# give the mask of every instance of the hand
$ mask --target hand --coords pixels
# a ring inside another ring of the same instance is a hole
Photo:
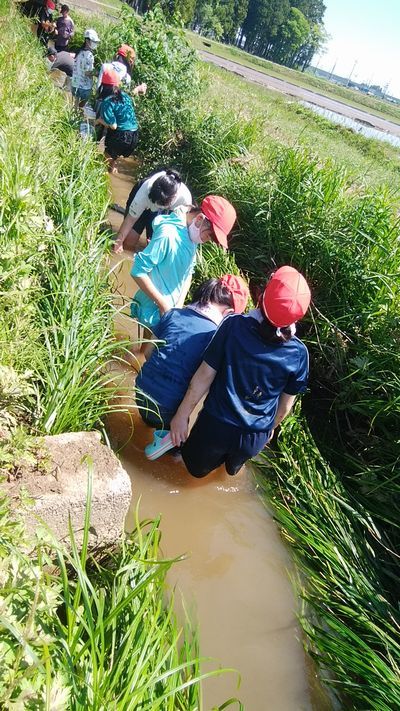
[[[180,415],[178,411],[171,421],[170,426],[171,439],[174,445],[174,446],[178,447],[185,442],[188,437],[189,425],[189,418],[185,416]]]
[[[274,430],[273,428],[270,432],[269,437],[266,443],[267,444],[269,444],[273,438],[274,434]]]
[[[136,87],[136,92],[139,94],[146,94],[147,89],[147,85],[146,83],[142,83]]]
[[[122,241],[119,239],[117,239],[114,243],[113,248],[113,252],[117,254],[119,254],[123,253],[124,250],[123,245],[123,241]]]

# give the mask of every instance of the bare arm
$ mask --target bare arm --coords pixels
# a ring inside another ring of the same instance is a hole
[[[203,361],[194,375],[191,381],[187,392],[170,424],[171,437],[175,446],[180,446],[188,438],[189,422],[189,418],[195,407],[201,399],[208,391],[216,375],[216,371],[204,361]]]
[[[123,242],[132,229],[134,225],[138,218],[132,216],[132,215],[128,214],[124,219],[121,225],[117,234],[117,241]]]
[[[274,421],[273,428],[269,438],[269,442],[272,438],[274,433],[275,428],[282,422],[291,411],[293,407],[296,397],[295,395],[290,395],[284,392],[279,396],[278,406]]]
[[[146,276],[133,276],[133,278],[136,282],[139,288],[156,304],[159,309],[161,316],[165,313],[170,310],[170,306],[165,298],[157,289],[154,285],[149,276],[145,275]]]
[[[153,342],[147,342],[143,344],[141,348],[141,352],[144,356],[144,357],[147,362],[150,358],[154,349],[155,345]]]
[[[139,94],[145,94],[147,90],[147,86],[146,83],[143,82],[132,90],[132,94],[135,96]]]
[[[98,117],[95,122],[96,124],[100,124],[105,126],[106,127],[116,130],[117,126],[117,124],[116,123],[112,124],[108,124],[100,117]]]

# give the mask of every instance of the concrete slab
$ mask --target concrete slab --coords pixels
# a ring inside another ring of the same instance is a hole
[[[125,518],[131,501],[131,483],[128,475],[111,449],[100,442],[100,432],[79,432],[43,437],[41,457],[43,473],[33,471],[5,485],[14,505],[19,504],[22,490],[27,493],[33,504],[26,512],[25,518],[28,532],[34,532],[40,524],[38,516],[48,525],[60,541],[68,542],[68,521],[70,516],[79,543],[82,539],[82,532],[84,520],[89,466],[92,470],[93,484],[90,538],[90,547],[103,547],[113,543],[119,539],[124,529]]]

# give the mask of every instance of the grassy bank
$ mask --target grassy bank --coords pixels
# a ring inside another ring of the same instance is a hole
[[[81,141],[77,129],[77,118],[73,117],[63,95],[54,88],[48,79],[41,52],[28,28],[14,16],[11,22],[9,4],[2,3],[4,37],[0,52],[4,75],[0,90],[1,104],[1,131],[0,154],[2,187],[0,201],[1,280],[2,298],[0,308],[1,338],[0,353],[3,377],[0,389],[0,399],[5,425],[24,426],[34,433],[50,433],[99,427],[108,405],[112,388],[104,372],[116,348],[112,330],[111,294],[108,286],[105,261],[108,240],[98,231],[106,212],[109,197],[105,171],[93,145]],[[7,378],[14,381],[13,393],[7,385]]]
[[[191,44],[199,51],[205,51],[232,61],[285,81],[347,104],[356,108],[396,123],[400,123],[400,107],[370,96],[361,93],[355,90],[333,84],[327,80],[315,76],[308,72],[303,72],[286,67],[258,57],[235,47],[211,40],[188,30],[188,36]]]
[[[337,166],[346,170],[349,176],[349,181],[358,186],[387,184],[394,185],[398,183],[400,172],[400,150],[388,144],[366,138],[346,128],[337,125],[317,115],[294,100],[290,100],[276,92],[255,85],[220,68],[210,65],[202,65],[201,74],[205,94],[210,110],[218,112],[222,105],[236,113],[240,120],[249,121],[257,120],[260,130],[251,150],[253,161],[267,162],[269,150],[278,144],[290,148],[305,148],[312,152],[319,160],[335,162]]]

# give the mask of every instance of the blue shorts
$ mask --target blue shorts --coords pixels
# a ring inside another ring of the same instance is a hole
[[[204,477],[215,469],[224,464],[228,475],[236,475],[246,461],[257,455],[264,447],[269,438],[270,432],[263,432],[247,431],[235,426],[225,423],[202,410],[199,415],[193,427],[187,440],[181,448],[181,454],[186,467],[191,475],[198,478]]]
[[[79,100],[83,101],[87,101],[91,95],[92,89],[84,89],[80,87],[76,87],[72,86],[71,91],[73,96],[78,98]]]

